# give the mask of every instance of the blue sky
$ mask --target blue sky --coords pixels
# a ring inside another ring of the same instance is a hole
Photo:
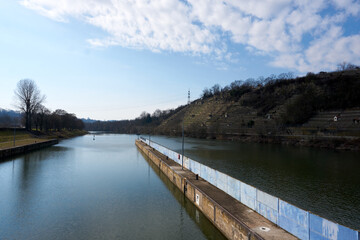
[[[360,65],[360,2],[351,0],[296,0],[223,1],[211,0],[150,0],[26,0],[18,1],[2,0],[0,6],[0,107],[14,109],[14,90],[18,81],[25,78],[33,79],[47,99],[44,105],[51,110],[61,108],[78,116],[102,120],[132,119],[140,115],[141,111],[153,112],[157,109],[174,108],[187,102],[187,92],[190,88],[192,99],[198,98],[205,87],[210,87],[217,83],[224,87],[235,80],[253,78],[290,71],[298,75],[314,72],[335,70],[337,64],[344,61]]]

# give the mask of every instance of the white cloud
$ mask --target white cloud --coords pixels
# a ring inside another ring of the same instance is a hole
[[[126,47],[141,48],[150,49],[154,51],[159,50],[165,50],[179,52],[186,52],[207,54],[218,49],[214,44],[217,36],[207,29],[192,23],[192,19],[189,16],[189,8],[183,3],[176,0],[149,1],[145,0],[129,1],[118,1],[80,0],[76,1],[70,0],[59,0],[55,1],[41,0],[25,0],[21,3],[27,7],[37,11],[41,14],[57,21],[67,21],[67,17],[74,17],[85,21],[88,23],[101,28],[109,33],[109,37],[103,40],[97,39],[92,39],[88,41],[96,46],[119,45]]]
[[[345,10],[347,13],[355,16],[359,14],[360,10],[360,2],[356,0],[332,0],[333,4],[338,8],[342,10]]]
[[[320,38],[313,41],[303,54],[300,53],[291,55],[281,55],[274,60],[272,65],[281,67],[286,66],[291,68],[295,68],[302,72],[307,72],[331,69],[339,63],[343,61],[353,63],[359,64],[360,48],[360,34],[347,37],[342,36],[341,28],[337,27],[332,27],[325,35]]]
[[[229,40],[257,54],[273,56],[273,66],[292,68],[302,72],[319,69],[333,69],[339,61],[351,61],[356,64],[360,63],[358,48],[360,44],[359,35],[345,36],[341,26],[349,17],[360,16],[360,2],[351,0],[260,0],[256,1],[240,0],[189,0],[185,1],[173,0],[22,0],[22,5],[56,21],[67,22],[75,18],[100,28],[108,33],[108,37],[101,39],[88,39],[90,45],[103,47],[118,45],[125,47],[143,49],[149,49],[156,52],[163,51],[181,52],[189,54],[211,56],[218,61],[233,61],[226,45]],[[329,7],[333,11],[326,11]]]
[[[321,66],[321,68],[326,69],[339,63],[343,61],[355,63],[359,63],[360,49],[360,35],[356,35],[348,37],[343,37],[340,27],[332,27],[328,32],[328,33],[319,39],[315,40],[305,52],[305,57],[309,63],[309,66],[315,65],[316,66]],[[338,58],[341,56],[341,59]]]
[[[235,7],[240,11],[247,15],[253,16],[260,19],[270,19],[287,12],[290,10],[292,0],[263,0],[251,1],[243,0],[239,0],[237,1],[227,1],[227,4],[231,6]]]

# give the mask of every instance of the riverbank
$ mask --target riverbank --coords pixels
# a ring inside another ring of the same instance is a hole
[[[0,161],[1,161],[9,157],[25,153],[36,150],[51,146],[57,144],[58,144],[59,141],[57,139],[53,139],[51,140],[43,140],[40,142],[36,142],[28,144],[21,146],[13,147],[4,149],[0,149]]]
[[[75,130],[49,131],[45,132],[37,131],[27,131],[22,128],[17,128],[13,129],[9,128],[0,128],[0,150],[10,148],[28,145],[29,144],[37,143],[46,141],[50,139],[66,139],[87,134],[89,133],[84,130]]]
[[[60,140],[61,139],[66,139],[84,135],[88,134],[88,132],[84,130],[63,130],[59,131],[47,131],[49,132],[33,131],[31,132],[33,135],[37,137],[50,139],[55,138]]]
[[[14,129],[6,128],[2,128],[0,131],[0,160],[4,159],[11,156],[24,153],[35,150],[50,146],[58,143],[62,139],[66,139],[87,134],[89,132],[82,130],[76,130],[68,131],[70,130],[54,131],[43,132],[37,131],[32,131],[30,132],[20,128]]]
[[[28,131],[24,129],[26,128],[0,128],[0,143],[13,140],[14,136],[15,136],[17,141],[18,140],[29,138],[36,138],[53,139],[51,138],[65,139],[88,134],[88,131],[84,130],[66,130],[66,129],[58,131],[53,130],[45,131],[40,131],[36,130]]]

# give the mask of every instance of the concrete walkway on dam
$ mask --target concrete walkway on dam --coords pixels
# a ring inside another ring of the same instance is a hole
[[[181,191],[187,188],[185,195],[194,202],[194,205],[198,207],[225,236],[230,239],[285,239],[299,239],[294,236],[262,216],[241,203],[226,193],[199,177],[196,180],[196,175],[187,169],[182,169],[181,165],[168,158],[164,155],[140,141],[136,141],[136,145],[167,175]],[[202,201],[200,205],[195,197],[195,192],[201,195]],[[179,181],[176,181],[175,176],[180,176]],[[164,172],[167,167],[167,172],[172,171],[171,174]],[[171,175],[175,179],[171,179]],[[164,169],[163,165],[167,166]]]

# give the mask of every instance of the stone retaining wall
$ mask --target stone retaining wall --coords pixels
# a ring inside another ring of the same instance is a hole
[[[58,144],[58,140],[57,139],[53,139],[48,141],[31,144],[28,145],[15,147],[2,150],[0,150],[0,160],[4,160],[6,158],[16,155],[26,153],[31,151],[40,149],[57,144]]]

